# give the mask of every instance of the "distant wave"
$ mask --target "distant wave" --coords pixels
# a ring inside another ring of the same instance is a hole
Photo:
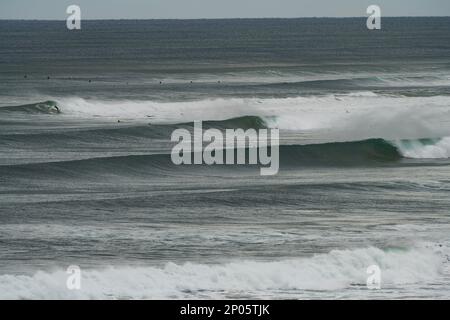
[[[303,96],[279,98],[259,98],[255,97],[249,98],[213,98],[200,100],[174,101],[128,100],[109,100],[87,99],[76,97],[54,97],[47,101],[39,101],[21,105],[0,107],[0,112],[6,111],[11,112],[41,112],[46,113],[55,111],[55,106],[66,115],[77,117],[90,117],[110,119],[143,119],[153,122],[163,120],[168,120],[178,122],[197,120],[220,120],[246,116],[292,116],[297,120],[305,115],[309,121],[308,112],[323,116],[337,114],[349,117],[355,112],[373,108],[377,112],[394,111],[400,107],[406,107],[409,111],[419,109],[425,104],[430,104],[431,108],[427,110],[420,110],[424,113],[432,111],[437,107],[447,107],[450,101],[450,97],[446,96],[416,97],[385,95],[368,90],[349,92],[315,96]]]
[[[268,128],[268,124],[267,124],[266,120],[261,117],[257,116],[243,116],[224,120],[210,121],[203,121],[201,126],[205,129],[209,128],[226,129],[239,129],[237,128],[246,129],[259,129]],[[192,125],[192,123],[183,123],[186,125]]]
[[[57,114],[61,112],[60,107],[59,107],[57,102],[49,100],[49,101],[40,102],[36,103],[29,104],[17,106],[0,107],[0,111],[13,112],[17,112],[33,114]]]
[[[446,96],[420,97],[410,97],[383,95],[370,91],[361,91],[344,94],[335,94],[323,96],[281,98],[249,98],[209,99],[194,101],[174,101],[170,102],[152,101],[105,100],[83,99],[75,97],[51,98],[56,101],[40,102],[17,106],[0,107],[0,112],[16,112],[27,113],[31,116],[35,113],[52,115],[59,112],[61,116],[53,119],[62,122],[73,118],[86,123],[90,120],[100,123],[113,124],[121,123],[121,127],[152,124],[153,126],[162,125],[185,124],[197,120],[202,120],[210,127],[250,128],[275,127],[284,130],[297,131],[328,130],[329,136],[345,138],[339,140],[353,141],[374,138],[394,139],[403,138],[438,137],[450,136],[449,124],[450,120],[450,112],[448,108],[450,97]],[[57,104],[58,110],[54,109]]]
[[[325,254],[320,254],[310,257],[264,262],[246,260],[220,264],[205,264],[191,263],[181,264],[169,263],[162,267],[152,266],[107,268],[92,270],[82,270],[81,290],[66,290],[67,273],[63,270],[48,272],[40,271],[31,276],[23,275],[0,275],[0,299],[150,299],[173,298],[183,299],[188,298],[223,298],[248,296],[259,297],[270,295],[291,294],[291,297],[301,297],[305,290],[322,291],[340,290],[365,286],[367,277],[366,269],[372,265],[378,265],[382,271],[382,287],[387,288],[403,287],[409,285],[429,283],[440,277],[445,258],[444,252],[447,248],[438,249],[436,244],[424,244],[410,249],[393,249],[383,250],[373,247],[349,250],[335,250]]]
[[[283,88],[290,87],[294,88],[317,89],[342,90],[345,89],[353,90],[356,88],[367,86],[381,86],[384,82],[380,78],[376,77],[362,77],[360,78],[347,78],[325,79],[306,80],[298,81],[290,81],[271,83],[264,84],[259,86],[270,87]]]

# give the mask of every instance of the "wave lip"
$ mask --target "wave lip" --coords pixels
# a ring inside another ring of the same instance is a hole
[[[2,107],[1,106],[0,111],[14,112],[18,112],[32,114],[57,114],[61,113],[61,110],[56,101],[49,100],[47,101],[41,102],[33,104],[29,104],[17,106]]]
[[[428,139],[406,140],[399,140],[392,142],[399,150],[403,156],[407,158],[418,159],[441,159],[450,158],[450,137],[445,137],[437,139]]]
[[[82,270],[81,290],[70,291],[66,287],[67,274],[62,270],[48,273],[41,271],[31,276],[0,275],[0,298],[5,299],[129,299],[200,298],[205,297],[216,298],[238,297],[243,294],[261,297],[269,295],[276,296],[283,292],[299,296],[309,290],[332,291],[349,289],[360,286],[365,286],[367,277],[366,269],[372,265],[378,265],[382,271],[382,287],[387,288],[434,281],[441,276],[444,261],[442,252],[436,251],[435,246],[429,245],[407,249],[395,249],[383,250],[373,247],[351,250],[334,250],[327,254],[321,254],[310,257],[268,262],[248,261],[240,261],[222,264],[209,264],[187,263],[182,265],[170,263],[162,267],[133,267],[111,268],[100,270]]]

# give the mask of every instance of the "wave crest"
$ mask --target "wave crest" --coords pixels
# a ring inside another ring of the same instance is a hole
[[[428,139],[408,140],[404,140],[394,141],[393,143],[399,150],[403,156],[407,158],[420,159],[439,159],[450,158],[450,137],[445,137],[440,139]]]

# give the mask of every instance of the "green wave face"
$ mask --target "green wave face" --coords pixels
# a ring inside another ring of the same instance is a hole
[[[217,126],[218,128],[222,128],[227,129],[225,128],[235,129],[239,128],[246,129],[263,129],[268,127],[266,121],[260,117],[256,116],[244,116],[242,117],[238,117],[222,121],[208,121],[204,122],[204,126],[209,127],[213,127]]]
[[[336,142],[320,144],[306,145],[302,145],[280,146],[280,160],[282,164],[289,166],[339,166],[343,165],[345,166],[392,162],[398,161],[404,157],[397,148],[389,142],[382,139],[369,139],[367,140],[352,142]]]
[[[237,117],[224,120],[210,120],[202,121],[202,127],[205,129],[213,128],[222,129],[240,129],[238,128],[245,129],[262,129],[269,128],[265,120],[258,116],[243,116],[241,117]],[[181,126],[193,126],[192,122],[188,123],[181,123],[175,124]]]

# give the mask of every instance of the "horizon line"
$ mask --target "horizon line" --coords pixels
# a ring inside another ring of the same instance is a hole
[[[138,21],[161,20],[247,20],[280,19],[347,19],[362,18],[366,18],[369,16],[344,16],[340,17],[330,16],[307,16],[303,17],[230,17],[218,18],[220,17],[212,18],[82,18],[81,21],[117,21],[126,20],[133,21],[140,20]],[[57,19],[35,18],[0,18],[0,21],[66,21],[66,19]],[[450,15],[415,15],[413,16],[382,16],[382,18],[449,18]]]

